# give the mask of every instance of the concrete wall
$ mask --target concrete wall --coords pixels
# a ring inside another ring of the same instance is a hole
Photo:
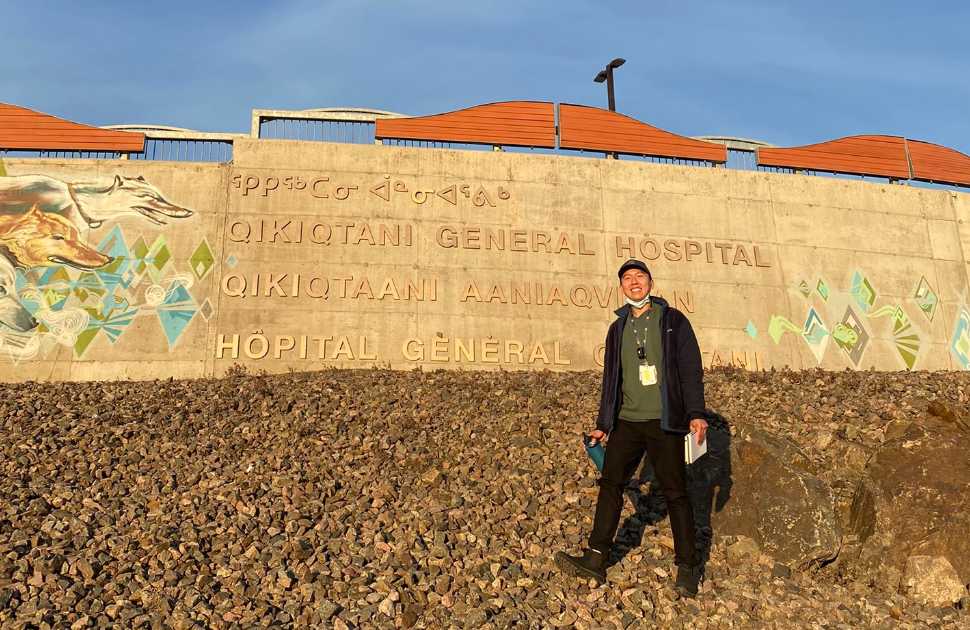
[[[16,274],[16,299],[39,323],[27,331],[0,325],[0,373],[4,380],[184,377],[222,374],[235,363],[270,372],[338,367],[596,369],[611,313],[620,304],[616,268],[631,255],[647,260],[663,296],[687,312],[697,331],[707,366],[732,363],[750,368],[959,369],[970,367],[970,312],[967,307],[970,198],[965,194],[843,179],[674,166],[579,157],[381,147],[267,140],[240,140],[231,165],[81,160],[5,160],[8,179],[0,178],[0,219],[21,216],[32,200],[45,212],[62,214],[79,227],[78,240],[117,259],[103,268],[83,270],[58,257]],[[138,213],[138,177],[188,216]]]

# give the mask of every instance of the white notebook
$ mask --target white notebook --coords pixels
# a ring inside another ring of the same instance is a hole
[[[707,442],[706,438],[698,445],[696,442],[696,431],[692,431],[687,435],[685,437],[685,461],[688,465],[693,463],[707,452]]]

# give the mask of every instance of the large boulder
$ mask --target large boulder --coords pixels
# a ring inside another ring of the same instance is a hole
[[[967,594],[967,587],[957,574],[950,563],[945,557],[919,556],[909,556],[903,577],[902,586],[909,595],[915,599],[924,603],[944,605],[960,602]]]
[[[841,526],[835,510],[835,497],[830,487],[813,474],[810,460],[798,446],[786,439],[768,435],[755,427],[739,425],[732,440],[727,430],[716,426],[709,432],[709,452],[691,467],[692,489],[696,513],[702,526],[708,521],[715,535],[744,536],[753,539],[763,551],[783,563],[798,569],[824,564],[836,558],[841,545]]]
[[[858,539],[858,558],[852,563],[859,572],[866,573],[882,586],[905,589],[909,586],[901,583],[910,558],[916,556],[944,557],[951,564],[963,585],[970,583],[970,451],[967,447],[970,437],[951,422],[935,418],[910,425],[901,436],[887,441],[873,454],[853,498],[849,519],[849,532]]]

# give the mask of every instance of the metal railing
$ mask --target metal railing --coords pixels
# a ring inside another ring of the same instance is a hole
[[[375,144],[375,128],[377,119],[394,118],[404,118],[404,114],[370,109],[325,108],[298,111],[276,110],[253,110],[252,119],[251,137],[257,138],[364,144]]]
[[[248,137],[244,134],[212,133],[200,132],[183,128],[139,125],[115,125],[103,128],[113,130],[145,133],[146,139],[144,152],[130,154],[129,159],[140,160],[211,162],[231,162],[234,139]]]
[[[130,155],[131,160],[189,161],[198,162],[228,162],[232,160],[233,143],[229,141],[202,141],[167,139],[147,138],[144,153]]]
[[[378,143],[384,146],[410,147],[427,148],[452,149],[485,150],[491,150],[491,147],[484,145],[470,145],[458,144],[447,142],[423,141],[399,139],[383,139]]]
[[[47,150],[0,150],[0,157],[11,158],[39,158],[62,159],[126,159],[126,154],[115,152],[81,151]]]
[[[709,168],[719,167],[720,165],[717,163],[704,160],[698,160],[675,158],[648,156],[624,156],[624,159],[631,159],[656,164],[660,164]]]

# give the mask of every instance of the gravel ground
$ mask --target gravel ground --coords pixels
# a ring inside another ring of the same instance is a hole
[[[328,371],[272,376],[235,373],[221,380],[35,384],[0,384],[0,475],[0,628],[237,628],[264,627],[400,628],[846,628],[969,628],[968,608],[924,606],[874,585],[838,562],[809,572],[796,572],[760,552],[752,542],[702,530],[699,539],[710,549],[707,577],[696,600],[677,600],[672,590],[672,541],[667,519],[641,521],[628,501],[624,513],[627,533],[603,588],[559,573],[550,557],[559,549],[578,549],[589,531],[597,489],[595,472],[581,448],[580,433],[593,427],[601,376],[597,373]],[[860,472],[845,461],[864,457],[901,423],[912,421],[936,398],[959,404],[967,402],[970,376],[962,373],[764,372],[718,369],[707,374],[709,407],[722,417],[721,431],[746,422],[797,441],[842,499]]]

